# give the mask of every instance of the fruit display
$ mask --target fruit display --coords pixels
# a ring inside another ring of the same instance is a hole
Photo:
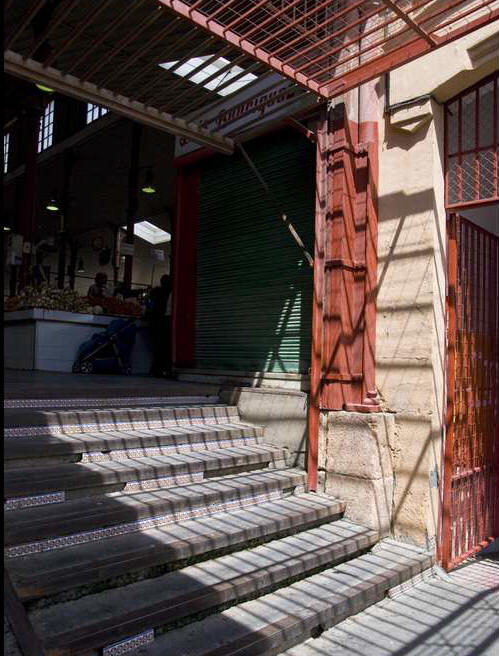
[[[116,298],[101,298],[98,302],[85,296],[80,296],[76,291],[69,289],[56,289],[48,286],[32,287],[28,286],[23,289],[18,296],[10,297],[4,301],[4,312],[36,308],[57,311],[130,317],[139,317],[143,314],[141,306],[135,303],[123,301]]]
[[[140,317],[143,312],[143,308],[136,303],[119,299],[114,297],[107,297],[99,299],[97,306],[102,308],[103,312],[96,312],[108,315],[117,316]],[[94,314],[95,313],[95,306],[94,309]]]

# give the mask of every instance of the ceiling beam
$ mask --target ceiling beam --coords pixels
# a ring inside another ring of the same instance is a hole
[[[168,132],[177,136],[185,137],[196,142],[220,152],[231,154],[234,150],[234,141],[216,132],[212,133],[196,124],[174,117],[167,113],[124,96],[99,87],[92,83],[82,81],[75,76],[64,74],[55,68],[45,67],[39,62],[29,59],[24,59],[20,54],[8,50],[4,55],[4,71],[14,76],[43,84],[65,95],[84,101],[106,106],[115,113],[151,127]]]
[[[296,73],[294,68],[286,64],[281,60],[273,56],[264,50],[254,45],[244,37],[238,35],[238,34],[194,9],[189,5],[181,0],[159,0],[160,3],[187,19],[193,23],[232,45],[277,71],[279,73],[306,87],[315,93],[319,93],[319,86],[316,82],[305,75],[300,73]]]
[[[404,11],[391,0],[381,0],[384,5],[393,12],[400,18],[413,30],[422,38],[432,47],[435,47],[437,45],[437,41],[433,38],[423,29]]]
[[[429,44],[420,38],[416,38],[412,42],[365,63],[360,67],[336,78],[325,82],[322,88],[322,94],[332,98],[380,76],[384,73],[399,67],[430,51]],[[499,9],[491,9],[485,14],[450,32],[446,36],[439,40],[438,46],[439,48],[481,27],[499,19]]]

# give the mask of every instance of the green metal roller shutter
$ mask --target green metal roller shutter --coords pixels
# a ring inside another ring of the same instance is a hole
[[[198,247],[196,337],[196,363],[199,368],[224,369],[242,371],[307,372],[309,367],[312,312],[312,269],[304,259],[299,248],[280,219],[280,211],[284,211],[297,230],[309,251],[313,252],[315,167],[315,150],[312,144],[298,133],[286,130],[247,143],[244,147],[269,186],[277,203],[273,204],[240,153],[227,157],[219,156],[209,159],[201,171]]]

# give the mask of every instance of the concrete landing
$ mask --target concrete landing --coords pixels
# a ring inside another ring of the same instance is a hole
[[[87,375],[67,373],[11,370],[7,369],[4,372],[4,399],[52,399],[60,397],[67,399],[72,398],[135,397],[160,396],[170,397],[181,396],[202,396],[217,395],[221,386],[212,384],[182,382],[148,376],[96,375]]]
[[[281,654],[281,656],[384,656],[499,656],[499,556],[496,554],[467,563],[442,578],[432,577],[429,581],[420,583],[393,599],[387,599],[350,618],[323,634]]]

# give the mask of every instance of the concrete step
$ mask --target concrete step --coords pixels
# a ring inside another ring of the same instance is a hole
[[[4,412],[5,437],[25,437],[45,435],[76,434],[92,432],[107,432],[117,430],[136,430],[205,423],[214,424],[221,423],[225,424],[239,422],[237,406],[207,405],[203,406],[125,407],[121,406],[105,409],[80,409],[56,411],[45,411],[37,409],[11,409]]]
[[[32,542],[40,542],[59,537],[86,533],[89,541],[95,531],[105,538],[110,531],[102,531],[114,527],[128,525],[131,533],[142,525],[139,521],[146,519],[155,525],[165,525],[179,520],[245,506],[294,492],[297,486],[303,487],[307,481],[305,472],[297,470],[270,470],[266,469],[251,473],[220,477],[193,484],[149,492],[105,495],[97,498],[87,498],[6,513],[4,521],[4,543],[8,548]]]
[[[255,594],[260,595],[284,585],[287,581],[312,574],[319,568],[339,563],[358,555],[372,546],[377,540],[376,533],[345,520],[338,520],[329,524],[270,542],[265,545],[226,556],[117,589],[106,590],[77,600],[55,605],[32,613],[30,618],[48,656],[73,656],[98,652],[102,648],[133,635],[152,629],[160,632],[186,618],[208,612],[213,613],[223,605],[238,602]]]
[[[35,437],[13,437],[4,439],[4,468],[11,469],[26,466],[42,466],[64,462],[77,462],[83,459],[90,461],[114,459],[125,457],[139,457],[145,455],[161,455],[253,443],[263,435],[263,428],[238,423],[232,424],[194,424],[165,428],[133,430],[116,430],[102,433],[96,432],[81,433],[77,435],[43,435]]]
[[[227,448],[206,450],[165,456],[159,456],[85,463],[72,463],[40,468],[16,469],[5,472],[4,479],[4,495],[7,500],[16,497],[38,496],[49,493],[65,492],[67,499],[121,490],[129,482],[144,481],[167,477],[167,478],[198,473],[202,474],[221,475],[224,470],[247,468],[258,468],[272,464],[279,466],[285,461],[285,450],[263,445],[250,445]]]
[[[181,628],[156,635],[155,640],[137,651],[140,656],[164,656],[169,653],[181,656],[273,656],[338,623],[348,617],[381,600],[389,589],[407,580],[432,566],[433,558],[430,554],[387,539],[377,551],[359,557],[254,600],[249,601]]]
[[[167,406],[208,405],[221,404],[219,397],[214,395],[196,396],[151,396],[133,397],[129,396],[89,398],[82,397],[78,398],[64,398],[26,399],[4,399],[4,409],[39,409],[90,408],[108,408],[119,407],[150,406],[163,407]]]
[[[109,538],[105,540],[65,547],[64,543],[54,541],[50,550],[7,559],[6,565],[18,594],[23,601],[57,596],[64,591],[62,598],[74,598],[104,589],[122,586],[153,575],[157,576],[182,566],[189,559],[195,558],[199,560],[239,549],[243,545],[252,545],[252,541],[262,542],[338,519],[344,512],[345,504],[339,500],[318,494],[304,493],[279,500],[260,503],[242,509],[213,514],[208,517],[195,519]]]

